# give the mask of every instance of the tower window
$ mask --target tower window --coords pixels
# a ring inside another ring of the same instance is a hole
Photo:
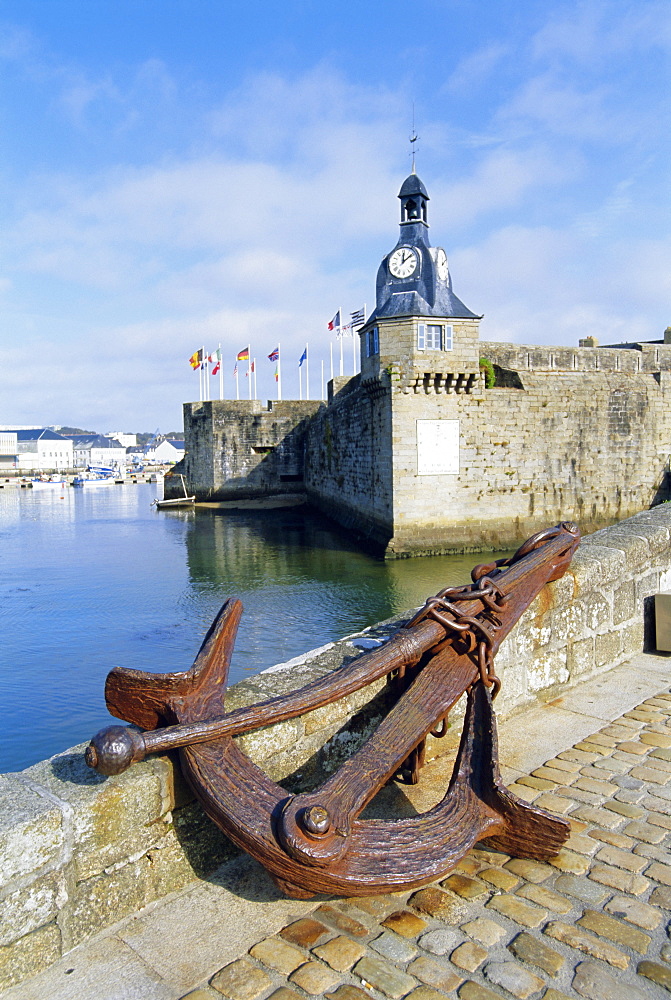
[[[433,324],[426,324],[418,323],[417,346],[418,350],[451,350],[453,346],[453,329],[451,325]]]
[[[373,356],[379,353],[379,334],[378,327],[374,327],[367,332],[367,357]]]

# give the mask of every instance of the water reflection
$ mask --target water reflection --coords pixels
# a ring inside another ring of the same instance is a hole
[[[241,597],[245,610],[232,666],[232,682],[417,605],[442,586],[468,581],[471,565],[485,556],[439,557],[383,563],[361,553],[323,518],[300,510],[243,513],[214,510],[156,512],[151,506],[155,485],[126,486],[94,491],[35,492],[15,489],[0,490],[0,541],[3,569],[0,579],[0,604],[4,625],[0,656],[0,703],[3,707],[3,725],[0,729],[0,771],[19,769],[86,739],[110,720],[104,705],[104,679],[115,664],[157,671],[183,670],[190,665],[215,613],[228,596]]]

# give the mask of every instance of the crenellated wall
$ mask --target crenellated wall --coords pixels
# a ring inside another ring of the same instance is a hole
[[[90,936],[166,894],[207,876],[236,850],[205,817],[184,782],[172,757],[153,757],[117,777],[104,778],[85,768],[82,745],[18,773],[0,776],[0,989],[35,974]],[[546,587],[503,644],[495,662],[503,684],[496,706],[499,716],[520,712],[519,726],[524,726],[524,707],[559,695],[588,677],[608,670],[644,648],[653,648],[652,607],[654,593],[671,588],[671,505],[663,504],[585,538],[564,578]],[[292,791],[314,787],[364,740],[383,711],[384,681],[336,703],[238,739],[246,752],[273,778]],[[349,637],[244,681],[228,691],[225,706],[230,709],[294,689],[361,654],[360,637]],[[362,638],[385,639],[405,620],[401,618],[374,626]],[[432,741],[429,753],[441,752],[440,741]]]

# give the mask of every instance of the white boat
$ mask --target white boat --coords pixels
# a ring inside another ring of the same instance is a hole
[[[73,480],[73,486],[89,488],[114,485],[116,481],[116,474],[114,469],[88,466],[86,476],[76,476]]]
[[[152,506],[156,506],[159,509],[182,507],[193,507],[195,503],[195,495],[188,496],[184,477],[181,473],[179,477],[181,480],[184,496],[170,499],[156,499],[152,502]]]
[[[35,490],[52,490],[65,488],[67,484],[63,478],[64,477],[53,476],[48,477],[40,477],[30,480],[30,486]]]

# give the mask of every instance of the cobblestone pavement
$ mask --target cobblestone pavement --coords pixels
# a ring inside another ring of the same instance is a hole
[[[573,834],[561,853],[548,864],[513,858],[495,851],[474,848],[443,881],[415,892],[326,901],[258,943],[185,996],[190,1000],[292,1000],[315,996],[336,1000],[435,1000],[447,996],[466,1000],[587,998],[591,1000],[637,1000],[668,997],[671,990],[671,696],[667,691],[646,701],[509,786],[517,795],[570,819]]]

